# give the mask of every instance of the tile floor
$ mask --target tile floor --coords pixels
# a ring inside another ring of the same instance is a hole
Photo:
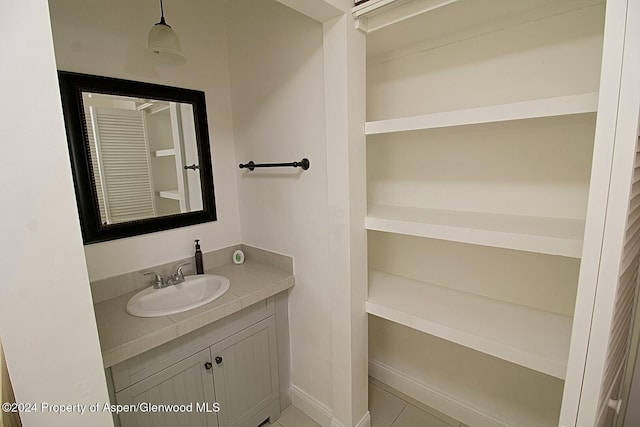
[[[280,417],[277,422],[270,425],[273,427],[319,427],[321,426],[293,405],[291,405],[282,412]]]
[[[374,379],[370,379],[369,386],[369,407],[371,418],[371,427],[468,427],[460,422],[401,393],[385,384],[379,382]]]
[[[463,424],[395,390],[384,384],[372,379],[369,384],[369,403],[371,418],[371,427],[468,427]],[[293,405],[290,405],[281,415],[280,420],[270,425],[277,427],[321,427],[318,424]]]

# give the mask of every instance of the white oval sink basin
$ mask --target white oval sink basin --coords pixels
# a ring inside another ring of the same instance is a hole
[[[230,281],[225,277],[217,275],[204,274],[204,275],[185,276],[185,282],[159,289],[154,289],[153,286],[144,289],[133,296],[126,305],[126,311],[133,316],[144,317],[155,317],[179,313],[199,307],[220,297],[230,288]]]

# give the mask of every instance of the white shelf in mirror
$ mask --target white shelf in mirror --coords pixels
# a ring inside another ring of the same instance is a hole
[[[169,149],[167,149],[159,150],[155,151],[155,157],[160,157],[175,156],[175,149],[173,148]]]
[[[597,112],[598,93],[581,94],[505,104],[446,112],[441,112],[422,115],[383,120],[365,122],[365,134],[369,135],[385,133],[419,130],[486,123],[548,117]]]
[[[369,293],[365,308],[368,313],[496,357],[561,379],[565,377],[573,319],[567,316],[500,301],[378,271],[372,270],[369,274]]]
[[[512,215],[390,206],[371,206],[365,220],[365,229],[370,230],[388,232],[472,244],[576,258],[581,258],[584,220]]]
[[[180,192],[177,190],[167,190],[165,191],[160,191],[158,192],[160,197],[173,200],[182,200],[182,196]]]

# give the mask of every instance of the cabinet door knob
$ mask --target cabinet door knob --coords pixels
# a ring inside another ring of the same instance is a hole
[[[216,356],[215,359],[216,364],[221,364],[223,360],[221,356]]]
[[[210,370],[212,367],[212,363],[208,362],[207,361],[204,365],[204,366],[206,370]]]

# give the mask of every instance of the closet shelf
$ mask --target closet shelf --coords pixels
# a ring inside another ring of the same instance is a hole
[[[470,212],[390,206],[371,206],[365,221],[366,230],[379,231],[465,243],[576,258],[581,257],[584,220]]]
[[[159,150],[155,151],[155,157],[161,157],[174,156],[175,154],[175,149],[173,148],[169,149],[167,149]]]
[[[160,197],[163,198],[174,200],[182,200],[182,196],[180,192],[177,190],[169,190],[165,191],[160,191],[158,192]]]
[[[369,271],[369,295],[365,306],[368,313],[525,367],[559,378],[565,378],[572,324],[570,317],[492,299],[378,271]]]
[[[381,29],[405,20],[434,10],[455,2],[459,0],[369,0],[352,8],[357,27],[368,33]]]
[[[457,126],[486,123],[577,114],[597,112],[598,94],[594,93],[558,97],[528,101],[453,111],[436,113],[392,119],[366,122],[364,131],[367,135]]]

